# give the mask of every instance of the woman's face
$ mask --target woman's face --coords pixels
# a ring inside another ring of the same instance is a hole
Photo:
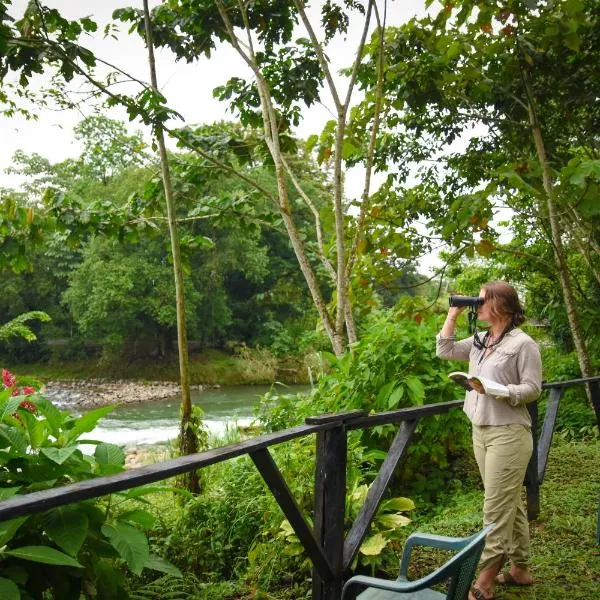
[[[479,298],[484,300],[484,303],[478,307],[478,320],[485,321],[489,322],[491,316],[489,311],[488,306],[485,302],[486,293],[484,289],[481,289],[479,293]]]

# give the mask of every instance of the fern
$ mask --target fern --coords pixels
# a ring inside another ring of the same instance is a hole
[[[131,591],[129,595],[131,600],[187,600],[193,595],[200,591],[200,585],[197,579],[193,575],[187,574],[183,577],[165,576]]]

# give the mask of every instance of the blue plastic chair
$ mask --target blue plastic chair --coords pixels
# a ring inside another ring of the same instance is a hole
[[[407,540],[404,549],[398,579],[394,581],[359,575],[347,580],[342,592],[342,600],[358,599],[364,600],[466,600],[475,574],[476,568],[485,544],[486,535],[495,527],[491,524],[478,533],[466,538],[458,538],[416,533],[411,535]],[[458,551],[454,556],[435,571],[415,581],[408,581],[407,576],[411,552],[416,545]],[[432,585],[449,581],[447,594],[430,589]]]

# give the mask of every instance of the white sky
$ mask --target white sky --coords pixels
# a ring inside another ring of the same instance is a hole
[[[157,70],[160,87],[170,106],[180,113],[187,123],[208,123],[222,119],[234,119],[233,115],[226,111],[227,105],[211,97],[213,88],[224,83],[232,76],[248,77],[247,69],[235,51],[228,46],[221,45],[210,59],[203,58],[197,62],[190,64],[175,62],[173,54],[167,50],[157,50]],[[37,152],[55,162],[78,155],[79,149],[73,138],[72,129],[82,118],[82,114],[74,110],[59,112],[41,108],[38,121],[28,121],[20,117],[0,120],[0,186],[13,186],[17,180],[4,172],[17,148],[29,153]],[[105,24],[111,21],[112,12],[117,8],[131,6],[142,8],[141,0],[46,0],[45,4],[60,11],[66,18],[79,18],[90,15],[99,25],[98,32],[83,42],[99,56],[144,81],[148,81],[147,52],[138,34],[126,35],[127,25],[120,24],[122,32],[117,41],[103,38],[101,33]],[[336,38],[328,50],[333,72],[350,65],[360,35],[362,24],[356,19],[351,24],[348,39]],[[399,25],[417,14],[425,14],[424,0],[390,0],[388,8],[388,25]],[[318,105],[304,111],[303,120],[297,132],[301,137],[320,132],[326,121],[332,118],[324,106]],[[11,14],[20,16],[27,4],[27,0],[13,0]],[[127,117],[122,109],[110,109],[109,116],[127,121]],[[132,129],[143,129],[140,124],[132,123]],[[151,6],[159,4],[161,0],[150,0]],[[94,107],[90,105],[86,114],[93,114]],[[306,35],[300,27],[297,36]],[[318,7],[322,2],[312,2]],[[313,20],[318,26],[318,19]]]
[[[186,123],[208,123],[223,119],[235,119],[234,115],[226,111],[227,105],[212,98],[212,88],[225,83],[232,76],[248,77],[247,68],[235,51],[228,46],[223,45],[215,51],[210,59],[203,58],[194,63],[175,62],[173,54],[167,50],[157,50],[156,56],[159,85],[170,106],[182,115]],[[5,172],[15,151],[20,149],[29,154],[36,152],[54,162],[79,155],[81,149],[73,137],[73,128],[83,117],[94,113],[94,106],[90,104],[82,113],[75,110],[58,111],[40,108],[37,121],[28,121],[21,117],[0,118],[0,186],[18,188],[21,179]],[[98,31],[84,42],[98,57],[118,66],[135,77],[145,81],[149,80],[145,45],[137,34],[127,35],[127,25],[120,24],[121,32],[117,40],[102,37],[102,32],[115,9],[130,6],[142,8],[142,0],[46,0],[45,5],[57,9],[67,18],[90,16],[99,24]],[[363,24],[356,18],[351,23],[348,35],[334,40],[327,50],[333,74],[351,64]],[[425,15],[425,0],[389,0],[387,24],[391,26],[400,25],[414,16]],[[304,110],[302,121],[296,132],[301,138],[320,131],[331,117],[332,103],[327,106],[317,105]],[[347,173],[346,188],[348,195],[359,194],[363,186],[363,174],[359,168]],[[13,0],[10,11],[13,16],[21,16],[28,0]],[[127,121],[124,109],[114,108],[102,112],[110,117]],[[317,27],[320,1],[313,1],[313,23]],[[421,268],[430,267],[437,262],[434,256],[421,261]],[[147,136],[142,125],[135,122],[127,126],[132,130],[140,129]],[[297,37],[306,35],[303,26],[298,26]],[[150,0],[151,7],[159,4],[161,0]],[[340,88],[342,97],[347,93],[343,83]],[[37,81],[48,82],[47,77],[40,77]],[[354,99],[359,97],[355,91]]]

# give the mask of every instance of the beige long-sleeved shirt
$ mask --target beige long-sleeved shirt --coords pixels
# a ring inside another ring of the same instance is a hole
[[[439,358],[457,360],[469,360],[469,375],[479,375],[508,386],[510,398],[501,398],[479,393],[473,390],[466,393],[464,411],[472,423],[480,426],[513,424],[518,423],[531,426],[531,419],[525,404],[537,400],[541,392],[541,360],[539,348],[532,338],[519,329],[513,329],[507,333],[500,343],[496,345],[488,356],[484,357],[485,349],[478,350],[473,343],[473,337],[457,341],[455,337],[442,337],[439,333],[436,339],[437,345],[436,352]]]

